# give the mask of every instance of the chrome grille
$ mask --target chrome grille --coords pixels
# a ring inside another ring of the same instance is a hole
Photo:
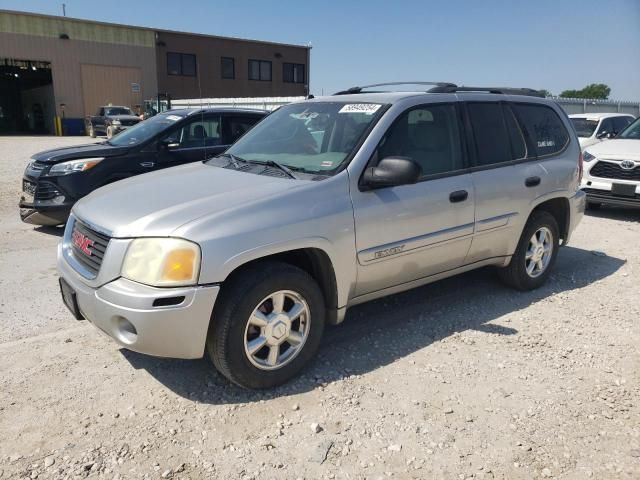
[[[71,241],[71,245],[74,258],[88,270],[96,276],[99,272],[110,238],[107,236],[99,233],[77,220],[75,220],[72,232]],[[75,237],[86,238],[91,242],[86,247],[87,253],[76,243]]]
[[[638,166],[632,169],[623,169],[620,165],[616,163],[604,162],[600,161],[590,170],[589,174],[595,177],[611,179],[617,179],[635,181],[640,181],[640,167]]]

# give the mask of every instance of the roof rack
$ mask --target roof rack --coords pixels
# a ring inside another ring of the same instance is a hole
[[[430,93],[446,93],[469,92],[480,92],[496,94],[533,96],[543,98],[546,96],[543,92],[529,88],[494,87],[477,87],[465,86],[448,85],[444,86],[436,86],[427,91]]]
[[[415,82],[391,82],[375,84],[363,86],[355,86],[343,91],[336,92],[334,95],[342,95],[363,93],[362,90],[371,88],[376,87],[391,86],[402,85],[422,85],[435,86],[436,88],[443,87],[456,87],[456,85],[451,83],[445,82],[428,82],[419,81]]]
[[[433,86],[426,92],[431,93],[446,93],[469,92],[482,92],[495,94],[516,95],[532,96],[537,97],[544,98],[545,94],[541,91],[528,88],[494,87],[482,87],[460,86],[447,82],[425,82],[420,81],[416,82],[392,82],[375,84],[363,86],[357,86],[341,91],[335,93],[334,95],[341,95],[365,93],[363,90],[377,87],[381,87],[401,85],[424,85]],[[377,93],[375,92],[366,92],[369,93]]]

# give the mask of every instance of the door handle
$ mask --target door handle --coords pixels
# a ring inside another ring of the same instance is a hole
[[[460,191],[455,191],[450,194],[449,199],[451,203],[456,203],[465,201],[468,197],[468,192],[465,190],[458,190]]]
[[[142,162],[141,161],[140,166],[147,168],[151,168],[155,166],[155,162]]]
[[[525,186],[528,187],[534,187],[540,185],[541,181],[541,178],[537,176],[534,176],[526,178],[525,182]]]

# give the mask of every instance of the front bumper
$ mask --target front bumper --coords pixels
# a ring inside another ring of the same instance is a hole
[[[624,180],[606,179],[592,177],[584,179],[581,189],[586,193],[588,202],[619,206],[629,206],[636,207],[640,206],[640,184],[637,182],[632,182]],[[624,196],[618,195],[612,192],[614,182],[624,184],[635,185],[635,196]]]
[[[58,247],[58,257],[57,264],[59,273],[75,292],[78,307],[83,317],[88,320],[122,346],[130,350],[155,356],[188,359],[200,358],[203,356],[209,324],[214,304],[220,289],[220,285],[171,288],[157,288],[148,286],[122,278],[117,279],[96,288],[87,285],[82,278],[69,264],[64,257],[61,243]],[[176,304],[168,306],[154,306],[158,299],[172,299]]]
[[[48,179],[42,181],[37,177],[31,177],[25,176],[23,179],[23,189],[18,204],[20,217],[23,222],[36,225],[54,226],[64,224],[67,220],[75,200],[70,198],[61,186]],[[44,191],[44,195],[40,194]]]

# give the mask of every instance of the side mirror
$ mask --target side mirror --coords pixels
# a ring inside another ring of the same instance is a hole
[[[165,140],[160,140],[158,144],[159,149],[164,150],[170,150],[179,147],[180,145],[179,143],[171,139],[163,139]]]
[[[608,132],[604,131],[606,132],[600,132],[597,136],[598,139],[609,139],[614,138],[617,134],[617,132]]]
[[[361,182],[361,186],[365,190],[370,190],[380,188],[411,184],[416,183],[420,177],[422,173],[421,167],[408,157],[386,157],[379,162],[377,166],[367,168],[364,173]]]

